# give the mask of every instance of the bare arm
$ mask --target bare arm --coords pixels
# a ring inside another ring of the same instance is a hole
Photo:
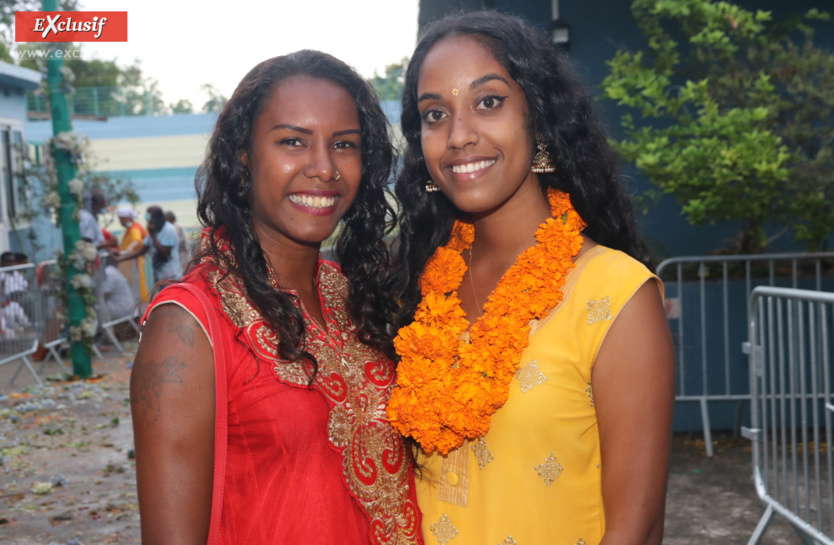
[[[600,545],[658,545],[662,543],[666,489],[670,451],[672,414],[674,401],[674,351],[658,288],[654,281],[649,281],[639,289],[621,311],[603,342],[592,372],[595,404],[598,417],[602,460],[602,490],[606,516],[606,532]]]
[[[135,246],[136,249],[131,249],[125,252],[121,253],[117,256],[114,256],[114,261],[119,262],[130,260],[143,255],[149,251],[150,247],[143,244],[139,241],[138,246]],[[131,248],[134,248],[134,245],[131,245]]]
[[[193,317],[175,304],[164,304],[153,310],[144,328],[142,341],[133,366],[130,385],[131,408],[133,419],[142,543],[146,545],[205,545],[208,535],[212,500],[215,398],[212,348],[202,329]]]

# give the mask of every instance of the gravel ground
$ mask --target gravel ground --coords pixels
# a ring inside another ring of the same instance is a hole
[[[131,457],[132,433],[128,399],[129,364],[133,359],[106,352],[104,361],[95,363],[96,378],[87,381],[63,382],[54,363],[49,364],[41,376],[57,373],[43,387],[33,386],[34,380],[22,372],[14,386],[7,385],[17,364],[0,365],[0,544],[31,545],[70,545],[127,544],[140,542],[134,463]],[[752,488],[750,446],[746,440],[732,441],[726,436],[716,435],[714,459],[705,458],[703,442],[694,434],[675,435],[667,507],[665,545],[721,544],[726,545],[745,545],[765,509]],[[780,545],[803,543],[789,524],[776,515],[761,544]]]

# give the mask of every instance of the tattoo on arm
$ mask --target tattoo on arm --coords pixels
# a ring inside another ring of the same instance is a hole
[[[139,365],[134,368],[134,373],[140,372],[139,376],[134,377],[135,387],[133,393],[135,405],[142,407],[148,416],[153,415],[153,421],[157,422],[161,409],[161,397],[166,384],[181,384],[185,383],[180,373],[186,366],[185,362],[173,357],[169,357],[160,362],[150,361],[146,364]]]
[[[191,323],[193,322],[188,319],[184,319],[172,322],[169,326],[168,334],[176,332],[179,338],[188,345],[192,347],[194,346],[194,332]]]

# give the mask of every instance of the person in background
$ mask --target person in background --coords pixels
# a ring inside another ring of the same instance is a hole
[[[131,287],[126,279],[116,267],[112,265],[105,265],[104,278],[101,291],[105,301],[105,306],[108,316],[101,319],[107,321],[119,319],[131,315],[136,308],[136,302]]]
[[[14,271],[0,273],[0,280],[3,284],[3,295],[9,295],[15,292],[22,292],[28,290],[28,282],[20,272],[16,270]],[[12,252],[5,252],[0,255],[0,268],[11,267],[29,262],[25,254],[16,254]],[[19,260],[17,256],[23,256],[24,261]]]
[[[188,268],[188,265],[191,260],[191,244],[185,231],[181,225],[177,223],[177,220],[174,212],[169,210],[165,212],[165,219],[175,227],[179,240],[179,245],[178,250],[180,258],[180,261],[184,271]]]
[[[139,214],[131,206],[120,206],[116,212],[119,221],[125,230],[120,247],[120,253],[130,253],[142,248],[143,242],[148,236],[147,231],[139,222],[135,221]],[[149,292],[145,272],[145,259],[143,255],[136,256],[135,264],[128,261],[119,263],[119,269],[131,285],[138,281],[140,302],[147,303],[149,299]]]
[[[150,252],[154,274],[154,281],[159,282],[167,280],[178,280],[182,275],[182,266],[180,262],[178,247],[179,243],[175,227],[166,220],[162,209],[156,205],[148,207],[146,217],[148,224],[148,235],[143,241],[142,247],[136,250],[119,255],[115,260],[121,262]]]
[[[90,206],[89,210],[85,208],[79,209],[79,225],[81,233],[81,238],[89,239],[98,249],[106,248],[109,244],[105,239],[97,219],[98,215],[107,205],[106,196],[99,190],[92,190],[90,193]]]

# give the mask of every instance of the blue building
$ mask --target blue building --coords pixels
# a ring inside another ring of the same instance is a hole
[[[26,190],[24,180],[21,174],[23,166],[23,146],[27,138],[25,127],[26,112],[25,92],[40,87],[42,75],[38,72],[6,63],[0,61],[0,163],[2,163],[2,191],[0,191],[0,252],[9,251],[19,251],[24,246],[21,242],[23,233],[30,228],[30,224],[18,215],[25,207],[30,196]]]

